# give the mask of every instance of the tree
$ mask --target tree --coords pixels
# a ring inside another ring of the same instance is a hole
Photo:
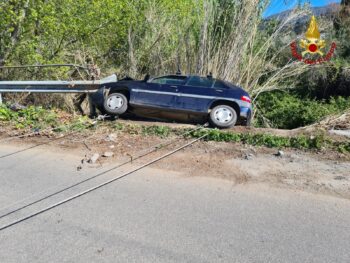
[[[16,1],[5,1],[0,4],[0,15],[1,19],[0,30],[0,65],[4,65],[4,64],[14,48],[16,47],[22,36],[25,29],[28,18],[28,14],[30,1],[28,0],[18,0]]]
[[[350,0],[342,0],[341,2],[339,15],[334,19],[334,27],[336,31],[337,41],[338,39],[338,44],[340,52],[340,56],[346,58],[350,58]]]

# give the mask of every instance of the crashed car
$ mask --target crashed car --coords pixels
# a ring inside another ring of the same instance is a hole
[[[209,120],[212,126],[220,128],[227,128],[232,127],[237,124],[249,125],[252,114],[252,106],[249,94],[243,89],[228,82],[213,78],[210,76],[204,77],[193,75],[188,76],[180,75],[168,75],[149,79],[148,77],[141,81],[128,78],[112,83],[104,84],[101,88],[94,96],[94,100],[100,110],[110,115],[121,115],[130,112],[145,117],[155,117],[176,120],[182,118],[194,120]]]

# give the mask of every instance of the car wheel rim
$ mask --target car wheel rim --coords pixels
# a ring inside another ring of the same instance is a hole
[[[219,108],[215,111],[214,115],[216,120],[220,123],[229,123],[233,118],[233,112],[230,110],[226,108]]]
[[[107,105],[109,109],[114,110],[121,108],[123,106],[124,102],[123,98],[119,96],[115,95],[116,96],[110,96],[107,101]]]

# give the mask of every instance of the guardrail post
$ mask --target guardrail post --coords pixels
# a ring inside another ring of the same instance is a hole
[[[2,103],[2,94],[0,92],[0,106]]]

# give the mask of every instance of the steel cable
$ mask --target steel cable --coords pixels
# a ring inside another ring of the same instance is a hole
[[[92,180],[104,174],[103,172],[102,174],[98,174],[90,177],[81,181],[75,183],[60,190],[48,195],[41,198],[37,200],[22,206],[18,208],[8,212],[0,216],[0,220],[1,219],[14,213],[19,211],[50,198],[84,183]],[[144,150],[142,151],[147,152],[137,156],[137,157],[122,163],[118,165],[113,168],[114,170],[126,165],[132,162],[142,158],[155,152],[162,148],[166,147],[178,141],[180,139],[174,139],[166,143],[161,143],[151,147]],[[21,200],[15,203],[1,209],[0,211],[2,211],[10,207],[34,197],[35,196],[40,195],[36,194]],[[198,130],[201,129],[207,125],[207,123],[205,126],[201,126],[197,127],[196,128],[181,134],[180,137],[185,137],[186,135]],[[42,194],[43,192],[47,192],[48,190],[43,191],[39,194]]]
[[[68,129],[74,126],[76,124],[72,124],[68,125],[64,125],[47,129],[45,129],[41,131],[37,131],[25,134],[14,136],[6,138],[0,139],[0,142],[5,142],[10,141],[16,139],[29,137],[34,135],[38,135],[41,132],[52,132],[56,130],[63,129]]]
[[[168,153],[134,169],[121,175],[84,191],[69,197],[54,204],[42,209],[27,216],[23,217],[1,227],[0,226],[0,231],[2,231],[13,226],[25,221],[36,216],[46,212],[71,201],[87,194],[105,186],[123,178],[136,172],[167,157],[191,145],[208,136],[208,134],[206,134],[172,151],[168,152]],[[99,175],[105,174],[117,169],[115,167],[101,173]]]
[[[28,147],[24,149],[20,150],[7,154],[0,156],[0,159],[6,158],[7,157],[12,156],[19,153],[27,151],[31,149],[36,148],[40,146],[49,144],[55,141],[65,138],[78,132],[79,131],[75,131],[64,135],[50,140],[51,141],[45,142]]]
[[[56,141],[71,135],[78,133],[78,131],[73,131],[60,137],[55,138],[47,142],[37,144],[33,146],[7,154],[0,156],[0,159],[8,157],[25,151],[44,145],[49,144],[52,142]],[[14,139],[27,137],[38,134],[38,132],[31,132],[33,133],[23,134],[25,135],[20,135],[8,138],[3,138],[5,139],[0,140],[0,144],[2,142],[6,142]],[[49,132],[54,131],[60,129],[68,129],[72,128],[75,124],[71,124],[69,125],[64,125],[48,129],[43,130],[43,132]],[[92,124],[91,125],[91,126],[96,124],[96,122]]]

